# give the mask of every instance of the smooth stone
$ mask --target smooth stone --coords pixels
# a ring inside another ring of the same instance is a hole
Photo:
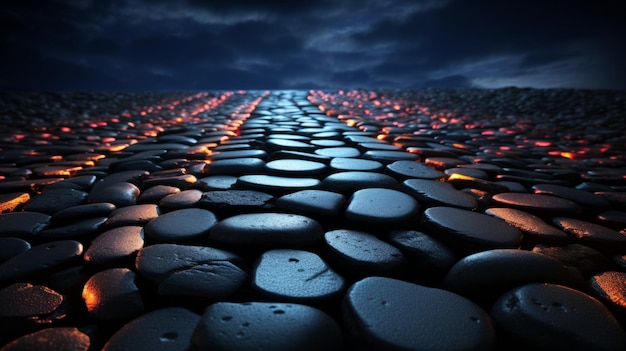
[[[312,140],[311,139],[310,144],[317,146],[326,148],[333,147],[340,147],[345,145],[346,144],[342,141],[338,140],[324,139],[319,139],[317,140]]]
[[[118,172],[108,175],[99,181],[95,183],[93,187],[91,192],[96,191],[106,191],[102,190],[112,185],[115,185],[122,182],[130,183],[136,185],[142,184],[140,183],[149,176],[150,172],[142,170],[131,170],[127,171]],[[103,202],[102,200],[97,202]]]
[[[149,143],[139,143],[131,145],[124,149],[124,151],[131,152],[140,152],[157,150],[184,150],[190,147],[184,144],[174,143],[161,143],[151,142]]]
[[[517,346],[521,342],[528,348],[546,350],[624,350],[626,346],[626,334],[609,310],[597,300],[579,291],[558,285],[536,283],[518,287],[501,296],[492,308],[490,314],[497,328],[514,341]]]
[[[194,208],[176,210],[163,214],[149,221],[144,227],[145,235],[150,238],[160,241],[185,241],[199,238],[208,234],[210,229],[217,223],[217,218],[212,212],[204,209]]]
[[[102,217],[106,217],[110,215],[112,211],[116,209],[115,205],[108,203],[94,203],[92,204],[87,204],[70,207],[57,212],[50,218],[50,221],[55,224],[60,223],[76,220],[76,218]]]
[[[345,296],[342,309],[344,325],[355,349],[364,350],[492,350],[496,344],[495,332],[490,318],[484,310],[466,298],[444,290],[422,286],[394,279],[379,277],[369,277],[352,284]]]
[[[445,174],[449,176],[453,174],[458,174],[469,177],[487,180],[489,177],[488,173],[485,171],[480,169],[470,168],[463,168],[455,167],[453,168],[449,168],[444,171]]]
[[[417,216],[420,207],[418,202],[411,196],[395,190],[380,188],[369,188],[356,191],[349,200],[345,214],[347,219],[355,221],[361,221],[379,223],[396,223],[410,220]]]
[[[194,329],[200,320],[200,316],[186,309],[178,307],[166,307],[144,314],[133,320],[125,325],[114,334],[103,347],[101,351],[124,351],[128,350],[143,351],[186,351],[191,349],[191,339]]]
[[[349,171],[332,174],[325,178],[322,183],[324,190],[345,194],[351,194],[358,190],[365,188],[398,188],[399,184],[394,178],[384,174],[371,172],[353,171]]]
[[[166,196],[177,193],[181,192],[180,188],[172,186],[162,185],[155,185],[144,190],[137,199],[137,203],[142,204],[149,203],[158,204],[159,201]]]
[[[413,230],[395,230],[390,233],[388,237],[389,243],[400,249],[403,253],[414,270],[412,270],[416,275],[426,277],[442,277],[457,261],[456,256],[451,249],[433,237],[421,232]]]
[[[532,251],[552,257],[558,260],[567,266],[578,268],[584,275],[588,276],[604,270],[609,262],[608,258],[601,252],[587,246],[576,244],[572,244],[560,246],[547,246],[539,244],[533,247]]]
[[[298,212],[330,216],[338,215],[344,206],[346,199],[344,195],[328,191],[320,190],[304,190],[285,195],[276,200],[276,207],[288,210],[293,210]]]
[[[255,265],[252,276],[252,287],[264,294],[274,299],[295,301],[310,302],[328,298],[338,295],[345,287],[345,280],[327,265],[319,256],[311,252],[296,250],[271,250],[262,254]]]
[[[350,275],[360,276],[377,274],[386,275],[397,273],[404,268],[405,260],[404,256],[400,250],[371,234],[359,231],[339,229],[327,232],[324,236],[325,243],[334,262],[338,262],[334,266]]]
[[[64,189],[60,189],[46,190],[39,195],[35,196],[28,202],[24,208],[25,211],[45,213],[51,215],[66,208],[83,204],[87,198],[88,194],[82,191],[69,188]]]
[[[265,191],[272,193],[283,193],[320,187],[321,183],[319,180],[312,178],[301,178],[283,177],[267,175],[245,175],[238,178],[236,185],[244,188],[248,188],[252,190]]]
[[[266,193],[252,190],[227,190],[223,191],[209,191],[205,192],[199,202],[199,206],[205,206],[211,209],[236,210],[237,209],[262,209],[271,208],[274,197]]]
[[[382,170],[383,166],[381,162],[370,160],[366,160],[357,158],[353,158],[335,157],[330,162],[330,168],[335,171],[367,171],[376,172]]]
[[[494,182],[482,179],[467,176],[456,173],[448,176],[447,182],[453,186],[458,189],[468,188],[472,189],[476,189],[487,192],[491,194],[507,193],[509,190],[506,186],[498,184]]]
[[[263,150],[248,149],[246,150],[229,151],[219,152],[213,153],[210,157],[211,160],[215,162],[216,161],[228,159],[254,158],[261,159],[265,159],[267,156],[267,152]]]
[[[11,258],[29,250],[32,246],[26,241],[18,238],[10,237],[0,237],[0,263],[7,261]]]
[[[58,226],[49,226],[38,234],[39,237],[53,239],[85,238],[91,237],[98,234],[105,224],[108,219],[107,217],[96,217],[94,218],[88,218],[83,220],[79,220]]]
[[[34,179],[22,180],[8,181],[0,183],[0,192],[5,193],[12,192],[33,191],[40,192],[46,187],[53,184],[64,180],[64,178],[46,178],[42,179]]]
[[[381,142],[378,140],[375,142],[366,142],[358,143],[358,147],[362,150],[375,150],[396,151],[403,151],[402,149],[396,146]]]
[[[315,150],[315,154],[316,154],[333,158],[339,157],[343,158],[358,157],[362,154],[357,148],[349,147],[332,147],[328,148],[323,148]]]
[[[421,179],[407,179],[402,184],[404,189],[418,200],[424,203],[436,206],[448,206],[471,210],[478,207],[478,201],[472,196],[456,189],[448,183],[431,180]]]
[[[64,300],[64,296],[43,285],[35,285],[28,283],[15,283],[0,290],[0,319],[16,318],[31,319],[35,319],[40,318],[40,322],[52,323],[66,317],[66,311],[59,310]]]
[[[587,211],[600,212],[606,209],[610,206],[608,200],[598,195],[581,190],[564,186],[549,184],[537,184],[532,187],[535,194],[542,194],[555,196],[572,201],[576,203]]]
[[[135,317],[143,312],[145,308],[143,301],[138,288],[135,282],[136,274],[132,271],[126,268],[114,268],[95,273],[85,284],[82,293],[82,297],[88,312],[90,316],[98,320],[123,320]]]
[[[142,184],[145,187],[150,187],[158,185],[163,185],[176,187],[182,189],[188,188],[196,183],[197,179],[194,175],[190,174],[181,174],[179,175],[175,175],[167,176],[169,175],[157,176],[151,176],[144,180]]]
[[[114,210],[109,216],[108,220],[106,222],[106,227],[115,227],[128,226],[143,225],[147,223],[151,220],[157,218],[161,212],[158,206],[154,204],[142,204],[138,205],[133,205]]]
[[[292,176],[309,176],[319,174],[326,170],[326,165],[322,163],[304,160],[286,159],[279,160],[273,160],[265,164],[267,170],[274,173]]]
[[[90,337],[86,334],[74,327],[54,327],[44,329],[28,334],[22,336],[3,346],[0,350],[5,351],[43,350],[54,351],[86,351],[90,350],[91,342]]]
[[[442,180],[446,178],[446,174],[440,171],[426,165],[422,163],[414,161],[400,160],[387,165],[386,168],[389,171],[394,175],[400,176],[405,179],[408,178],[426,179],[435,180]]]
[[[42,213],[34,212],[14,212],[10,213],[0,214],[0,237],[6,237],[10,236],[21,237],[32,237],[48,226],[50,221],[50,216]]]
[[[378,161],[384,163],[391,163],[397,161],[403,160],[408,161],[419,161],[419,155],[403,151],[374,150],[370,150],[363,154],[363,158],[366,159]]]
[[[490,208],[485,210],[485,214],[498,218],[523,232],[525,239],[531,238],[535,241],[549,243],[565,243],[569,241],[568,235],[564,232],[548,224],[538,217],[529,213],[520,210],[509,208]]]
[[[217,175],[198,179],[197,185],[203,190],[207,191],[214,190],[228,190],[233,188],[238,178],[232,175]]]
[[[17,208],[22,206],[28,202],[31,198],[29,194],[25,192],[13,192],[15,193],[0,194],[0,213],[5,213],[15,211]]]
[[[575,203],[569,200],[554,196],[537,194],[529,194],[505,192],[507,193],[500,193],[493,196],[492,199],[497,205],[510,207],[535,214],[541,216],[572,214],[576,214],[581,211],[580,207]]]
[[[121,182],[112,184],[95,188],[90,192],[86,202],[93,203],[112,203],[117,207],[121,207],[135,205],[138,197],[140,193],[140,189],[134,184],[126,182]]]
[[[188,189],[175,194],[168,195],[162,198],[159,202],[159,206],[169,209],[179,209],[191,207],[195,206],[199,202],[203,195],[202,191],[195,189]]]
[[[503,221],[483,214],[451,207],[432,207],[424,210],[423,221],[433,229],[433,234],[456,251],[467,253],[499,248],[518,248],[522,240],[522,234],[519,230]]]
[[[53,271],[60,266],[78,259],[83,252],[83,247],[81,243],[71,240],[63,240],[45,243],[35,246],[29,250],[10,259],[0,265],[0,285],[17,279],[25,279],[29,277]]]
[[[209,306],[205,311],[193,334],[193,346],[198,350],[233,351],[256,350],[289,351],[338,350],[342,349],[342,336],[339,328],[335,321],[323,312],[310,306],[295,304],[260,302],[232,303],[228,302],[219,302]]]
[[[301,141],[284,139],[270,138],[265,143],[269,150],[279,150],[283,149],[285,150],[304,151],[304,152],[315,149],[315,146]]]
[[[321,240],[323,233],[323,229],[319,223],[312,219],[304,216],[292,214],[278,213],[251,213],[249,214],[241,214],[227,218],[219,222],[211,229],[209,239],[214,242],[222,244],[241,245],[253,245],[259,247],[306,246],[312,245]]]
[[[568,284],[570,281],[567,269],[559,260],[549,256],[525,250],[505,249],[496,249],[480,252],[464,257],[450,269],[443,282],[443,288],[458,293],[480,303],[490,304],[500,295],[517,286],[537,282]]]
[[[572,236],[575,241],[581,244],[602,249],[607,249],[613,251],[620,251],[626,248],[626,233],[622,233],[603,226],[574,218],[560,217],[556,217],[551,221],[562,230]]]
[[[269,158],[270,160],[289,159],[296,159],[322,163],[327,164],[331,161],[332,157],[317,154],[313,153],[294,151],[286,150],[278,150],[280,151],[275,151],[270,154]]]
[[[216,175],[223,175],[236,176],[250,174],[257,174],[262,172],[265,167],[265,162],[259,158],[254,158],[246,157],[244,158],[237,158],[212,161],[206,168],[207,174]]]
[[[93,240],[84,254],[83,258],[86,263],[98,265],[108,264],[118,262],[127,258],[131,257],[144,247],[144,242],[143,227],[139,226],[121,226],[102,233]]]
[[[166,244],[156,244],[141,249],[136,257],[135,265],[140,275],[153,283],[158,285],[157,292],[162,295],[169,295],[192,296],[213,299],[224,298],[232,295],[238,291],[247,280],[247,274],[244,262],[240,257],[230,252],[209,247]]]
[[[589,287],[591,288],[591,292],[597,297],[611,310],[618,319],[625,320],[626,316],[626,272],[610,271],[606,271],[593,276],[589,280]]]

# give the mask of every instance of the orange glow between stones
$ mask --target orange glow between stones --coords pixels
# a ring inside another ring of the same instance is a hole
[[[85,286],[82,292],[82,297],[88,310],[93,310],[97,307],[100,302],[100,300],[98,296],[96,291],[92,291],[91,287],[89,285],[85,285]]]
[[[385,134],[381,134],[377,135],[376,139],[381,140],[385,140],[387,137],[387,135]]]

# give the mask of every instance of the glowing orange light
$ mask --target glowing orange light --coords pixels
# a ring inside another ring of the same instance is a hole
[[[97,294],[97,291],[93,291],[93,290],[89,284],[86,284],[82,292],[82,297],[88,310],[92,311],[93,310],[97,307],[100,301],[100,300]]]
[[[353,119],[350,119],[346,121],[346,124],[351,127],[355,126],[357,123],[357,121]]]
[[[575,154],[571,152],[561,152],[560,154],[561,156],[569,159],[573,159],[575,158]]]
[[[66,132],[71,132],[71,129],[68,127],[62,127],[61,129],[61,133],[62,132],[68,133]]]
[[[381,140],[385,140],[387,136],[386,134],[380,134],[378,135],[377,135],[376,139]]]
[[[552,145],[553,144],[549,141],[537,141],[533,144],[536,146],[541,147],[548,147]]]

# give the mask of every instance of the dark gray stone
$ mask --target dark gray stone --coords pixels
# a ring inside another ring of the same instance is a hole
[[[135,283],[135,273],[126,268],[115,268],[95,273],[85,284],[82,293],[82,297],[90,316],[99,320],[124,320],[133,318],[140,314],[144,311],[145,307],[138,288]]]
[[[24,240],[18,238],[10,237],[0,237],[0,263],[7,261],[11,258],[29,250],[31,247],[30,243]]]
[[[143,228],[139,226],[122,226],[107,231],[101,234],[93,240],[83,256],[85,262],[95,265],[102,265],[117,262],[129,258],[143,248],[144,242]]]
[[[48,226],[50,221],[50,216],[42,213],[34,212],[14,212],[10,213],[0,214],[0,237],[7,237],[11,236],[20,237],[32,237]]]
[[[60,223],[76,220],[76,218],[102,217],[106,217],[110,215],[112,211],[116,209],[115,205],[108,203],[95,203],[91,204],[87,204],[70,207],[59,211],[54,214],[50,219],[51,222],[55,224]]]
[[[341,172],[330,175],[324,179],[322,183],[325,190],[331,191],[344,194],[351,194],[360,189],[373,187],[380,188],[398,188],[399,184],[394,178],[384,174],[371,172],[353,171],[349,171],[345,172]]]
[[[349,200],[347,208],[345,212],[346,216],[349,220],[379,223],[396,223],[416,219],[419,209],[419,203],[411,196],[395,190],[380,188],[369,188],[356,191]]]
[[[330,216],[335,216],[341,211],[346,200],[345,196],[334,192],[319,190],[304,190],[285,195],[276,200],[276,206],[286,210],[293,210],[298,212]]]
[[[456,189],[447,183],[431,180],[419,179],[409,179],[401,183],[406,191],[420,201],[426,204],[437,206],[450,206],[470,210],[477,208],[478,204],[477,200],[472,196]]]
[[[538,217],[529,213],[520,210],[509,208],[490,208],[485,210],[485,214],[498,218],[523,232],[525,240],[531,238],[535,241],[546,243],[565,243],[569,241],[569,238],[566,233],[548,224]]]
[[[116,227],[126,226],[143,225],[147,223],[151,220],[157,218],[161,212],[158,206],[154,204],[141,204],[137,205],[129,206],[117,209],[110,213],[108,220],[106,222],[106,226],[111,228]]]
[[[31,198],[24,208],[25,211],[45,213],[51,215],[66,208],[83,204],[87,198],[88,194],[82,191],[69,188],[59,189],[47,190],[38,195]]]
[[[191,208],[177,210],[163,214],[152,220],[147,223],[144,228],[146,236],[159,241],[168,241],[172,242],[192,240],[207,235],[209,231],[217,222],[216,216],[210,211],[197,208]]]
[[[414,161],[403,160],[399,160],[387,165],[386,168],[388,170],[394,175],[400,176],[405,179],[410,178],[424,179],[437,180],[441,180],[446,178],[446,174],[440,171],[426,165],[422,163]]]
[[[53,327],[40,330],[20,337],[7,344],[0,349],[3,351],[42,350],[55,351],[90,351],[91,341],[89,336],[74,327]]]

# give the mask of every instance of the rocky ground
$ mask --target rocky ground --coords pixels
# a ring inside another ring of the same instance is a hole
[[[46,349],[51,350],[440,350],[580,349],[625,350],[626,342],[626,92],[606,91],[510,89],[491,90],[259,91],[192,92],[0,94],[0,350]]]

